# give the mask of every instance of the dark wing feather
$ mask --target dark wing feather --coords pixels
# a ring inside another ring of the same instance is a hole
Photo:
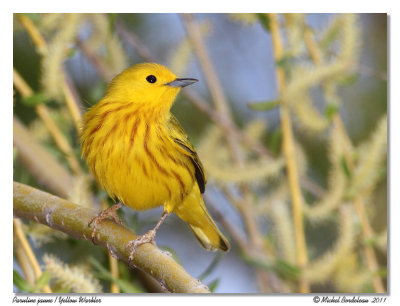
[[[167,126],[169,130],[170,135],[176,144],[181,148],[181,152],[185,154],[185,155],[189,157],[195,169],[195,176],[201,193],[204,193],[205,189],[206,179],[203,166],[195,150],[186,133],[182,127],[177,119],[171,114],[167,121]]]

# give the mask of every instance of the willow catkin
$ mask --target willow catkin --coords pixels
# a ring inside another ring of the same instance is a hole
[[[249,25],[254,25],[258,20],[257,14],[253,13],[232,13],[228,14],[228,16],[233,21],[241,23],[241,24],[251,26]]]
[[[281,157],[275,159],[269,158],[260,158],[256,160],[247,161],[244,168],[238,166],[229,160],[229,152],[226,143],[223,142],[223,137],[222,132],[219,127],[213,127],[204,137],[199,149],[199,153],[202,158],[203,163],[210,176],[217,180],[224,182],[233,182],[237,183],[244,182],[255,182],[263,178],[271,179],[278,176],[284,167],[284,159]],[[253,125],[249,131],[253,132],[259,135],[261,129],[259,126]],[[303,161],[304,154],[300,154],[299,158]]]
[[[304,208],[305,216],[312,221],[321,221],[329,217],[331,217],[334,210],[338,208],[342,202],[343,197],[348,186],[348,181],[342,166],[342,161],[345,151],[345,141],[344,136],[341,132],[341,130],[334,126],[331,131],[328,148],[329,159],[331,166],[328,176],[328,187],[324,196],[310,206],[305,204]]]
[[[331,249],[325,252],[322,256],[311,261],[304,274],[307,279],[310,283],[319,283],[328,280],[337,266],[341,258],[350,251],[354,244],[354,239],[353,218],[351,209],[346,205],[342,205],[340,208],[340,216],[337,228],[338,228],[339,235],[335,243]]]
[[[353,178],[349,193],[352,195],[362,193],[371,188],[375,185],[380,176],[380,167],[385,166],[384,163],[387,153],[387,116],[385,113],[379,121],[375,130],[368,141],[360,146],[358,147],[359,158],[353,173]]]
[[[304,43],[303,34],[305,27],[304,14],[300,13],[290,13],[288,14],[284,14],[285,20],[285,29],[287,34],[288,42],[288,49],[287,53],[291,56],[297,56],[301,55],[304,50]]]
[[[85,44],[89,50],[99,55],[103,62],[107,67],[111,75],[115,75],[127,67],[128,63],[128,57],[118,37],[110,31],[110,24],[107,15],[103,14],[87,14],[87,18],[91,26],[91,31],[88,39]]]
[[[311,97],[307,94],[303,92],[299,94],[298,99],[291,104],[291,109],[295,116],[296,121],[302,129],[308,132],[314,136],[323,136],[323,131],[328,128],[330,124],[329,120],[325,117],[319,113],[312,103]]]
[[[67,56],[70,46],[78,32],[81,19],[81,14],[63,14],[59,24],[58,31],[54,34],[53,39],[49,41],[48,50],[44,55],[42,61],[42,76],[41,83],[44,91],[48,96],[59,100],[62,96],[63,72],[63,63]]]
[[[77,266],[72,267],[64,263],[53,255],[45,254],[43,260],[45,264],[45,268],[47,272],[51,275],[52,279],[60,283],[63,288],[68,288],[71,292],[80,293],[101,293],[102,289],[97,279],[96,279],[89,274],[87,270]]]

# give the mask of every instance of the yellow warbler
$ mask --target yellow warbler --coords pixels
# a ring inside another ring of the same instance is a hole
[[[98,182],[113,199],[117,198],[122,202],[111,207],[92,219],[95,226],[103,219],[112,216],[116,222],[120,222],[115,212],[123,204],[137,210],[144,210],[163,205],[164,213],[154,229],[130,243],[131,257],[137,245],[153,241],[157,230],[168,215],[173,212],[188,224],[202,246],[208,250],[229,250],[229,243],[217,227],[208,213],[201,194],[205,190],[206,179],[203,167],[195,150],[188,137],[176,118],[170,113],[170,109],[180,89],[197,81],[189,78],[178,78],[166,67],[153,63],[141,63],[125,70],[114,78],[108,87],[104,97],[85,114],[81,139],[82,155]]]

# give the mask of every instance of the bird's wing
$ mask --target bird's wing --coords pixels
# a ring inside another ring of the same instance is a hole
[[[204,193],[205,189],[206,179],[203,166],[195,150],[186,133],[182,127],[177,119],[171,114],[170,115],[167,121],[167,126],[169,130],[171,137],[178,146],[183,154],[189,157],[195,169],[195,176],[201,193]]]

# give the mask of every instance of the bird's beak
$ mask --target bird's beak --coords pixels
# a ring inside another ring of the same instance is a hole
[[[185,87],[192,84],[196,82],[198,82],[198,80],[193,78],[178,78],[170,82],[165,84],[171,87]]]

